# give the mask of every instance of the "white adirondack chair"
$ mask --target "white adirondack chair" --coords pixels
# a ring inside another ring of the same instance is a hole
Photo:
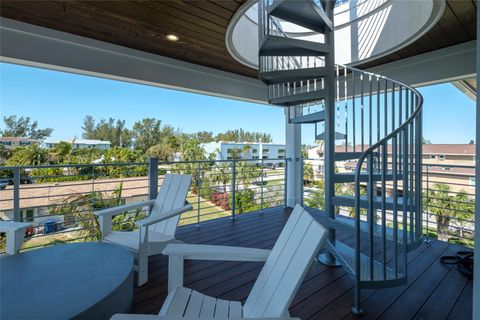
[[[0,233],[6,233],[6,249],[5,253],[8,255],[12,255],[17,254],[21,247],[25,237],[25,230],[33,224],[27,222],[5,221],[0,221]]]
[[[138,282],[139,287],[148,281],[148,256],[161,254],[166,245],[172,243],[182,243],[174,238],[180,214],[192,210],[192,205],[185,205],[187,195],[191,181],[191,175],[170,174],[166,174],[156,199],[109,208],[94,212],[99,218],[101,232],[103,241],[118,244],[132,251],[135,256],[137,262]],[[138,230],[128,232],[112,231],[112,216],[123,213],[131,210],[145,207],[152,207],[149,216],[145,219],[136,222]]]
[[[111,318],[117,320],[136,319],[251,319],[291,319],[288,310],[289,306],[309,269],[314,258],[327,237],[327,231],[305,210],[297,204],[272,250],[206,245],[172,244],[167,246],[164,251],[164,255],[169,255],[169,293],[158,316],[152,315],[116,315]],[[257,280],[244,305],[239,302],[216,299],[202,294],[194,290],[183,287],[183,259],[216,260],[243,261],[266,261]]]

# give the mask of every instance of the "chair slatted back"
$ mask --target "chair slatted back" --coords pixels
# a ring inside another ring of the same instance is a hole
[[[271,317],[282,317],[287,313],[288,308],[311,265],[315,256],[317,255],[327,236],[327,230],[319,223],[304,209],[298,204],[294,209],[289,218],[249,295],[244,306],[244,317],[254,318]]]
[[[173,174],[166,174],[163,181],[154,205],[151,212],[151,215],[159,217],[172,210],[177,209],[183,206],[185,202],[192,178],[191,175]],[[167,220],[158,223],[151,226],[149,230],[174,236],[180,216],[180,214]]]

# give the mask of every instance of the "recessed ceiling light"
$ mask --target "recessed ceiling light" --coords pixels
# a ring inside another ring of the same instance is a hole
[[[167,40],[174,42],[178,41],[179,39],[179,37],[173,34],[169,34],[166,36]]]

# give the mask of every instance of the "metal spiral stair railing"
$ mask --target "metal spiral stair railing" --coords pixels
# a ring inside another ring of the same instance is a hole
[[[336,172],[326,175],[326,210],[329,215],[330,231],[327,252],[351,274],[355,281],[355,300],[353,312],[361,315],[361,289],[394,287],[407,282],[407,252],[414,249],[422,242],[421,177],[422,97],[414,88],[383,76],[333,63],[333,14],[334,0],[259,0],[259,77],[268,87],[270,103],[287,107],[288,122],[298,124],[315,124],[316,139],[341,141],[343,145],[338,144],[325,151],[325,167],[334,162],[344,168],[343,172]],[[317,32],[322,42],[291,38],[282,28],[282,20]],[[339,229],[351,231],[354,236],[354,247],[336,240],[335,232]],[[350,211],[354,216],[353,220],[344,213]],[[353,172],[344,169],[348,166],[355,167]],[[329,191],[328,180],[333,187]]]

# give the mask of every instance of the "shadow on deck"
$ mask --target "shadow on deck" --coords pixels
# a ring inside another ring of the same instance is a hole
[[[443,242],[434,240],[409,253],[408,283],[400,287],[378,290],[363,290],[363,306],[366,314],[361,319],[430,319],[434,320],[447,319],[471,319],[472,305],[472,282],[460,274],[455,267],[445,266],[438,261],[441,255],[451,255],[462,248]],[[277,207],[257,212],[241,215],[235,220],[225,218],[202,223],[200,228],[194,225],[180,227],[177,231],[177,238],[185,242],[191,243],[242,246],[268,249],[272,248],[292,209]],[[315,262],[306,277],[290,308],[291,315],[305,319],[353,319],[358,318],[350,313],[353,301],[353,281],[342,268],[330,268]],[[263,265],[262,263],[254,263],[207,261],[185,261],[185,286],[200,291],[205,294],[222,299],[245,301]],[[149,282],[143,286],[135,289],[134,298],[133,313],[158,313],[167,294],[167,258],[161,255],[150,257],[149,266]],[[337,238],[353,246],[351,235],[337,231]],[[310,212],[320,221],[324,220],[324,213],[311,209]]]

